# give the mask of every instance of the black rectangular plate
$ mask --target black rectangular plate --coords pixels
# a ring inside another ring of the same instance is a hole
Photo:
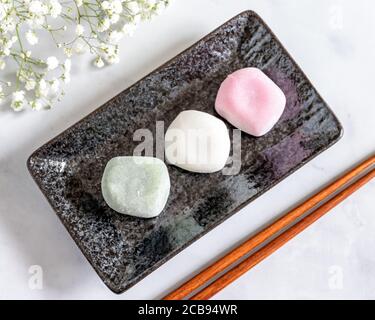
[[[332,112],[297,65],[258,15],[250,10],[237,16],[155,71],[34,152],[28,160],[28,166],[30,173],[85,256],[108,287],[116,293],[123,292],[196,240],[232,215],[337,141],[342,136],[342,127]],[[107,161],[116,156],[131,155],[138,142],[133,141],[134,130],[147,128],[154,132],[158,120],[164,120],[166,128],[182,110],[195,109],[214,114],[214,102],[218,88],[227,75],[235,70],[250,66],[262,69],[284,92],[287,98],[287,107],[281,119],[271,132],[259,139],[242,134],[242,166],[239,175],[225,176],[221,172],[207,175],[190,173],[168,165],[171,179],[171,194],[165,209],[159,217],[148,220],[117,214],[106,205],[101,194],[100,183],[102,174]]]

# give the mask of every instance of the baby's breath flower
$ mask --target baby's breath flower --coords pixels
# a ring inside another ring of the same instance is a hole
[[[73,52],[72,48],[64,48],[63,51],[65,55],[69,58],[72,57],[73,53]]]
[[[62,81],[66,84],[70,83],[71,79],[70,73],[64,73],[61,77]]]
[[[58,59],[54,56],[50,56],[52,57],[48,57],[46,61],[48,69],[49,70],[53,70],[57,68],[59,64],[59,63]]]
[[[116,30],[114,30],[109,33],[109,38],[111,43],[118,43],[122,38],[124,34],[123,33]]]
[[[49,93],[49,88],[47,82],[43,78],[39,81],[38,86],[36,92],[36,96],[39,97],[47,97]]]
[[[36,86],[36,81],[33,79],[28,79],[25,84],[25,89],[28,91],[34,90]]]
[[[112,9],[115,14],[121,14],[123,10],[122,3],[120,0],[113,0],[112,3]]]
[[[53,93],[57,93],[59,91],[60,87],[60,83],[58,79],[54,78],[51,82],[50,86],[51,88],[51,90]]]
[[[71,69],[71,61],[72,60],[68,59],[64,62],[63,67],[64,71],[62,76],[61,78],[64,83],[69,83],[71,79],[70,73]]]
[[[157,0],[146,0],[146,3],[150,6],[154,6],[157,2]]]
[[[31,30],[30,30],[26,32],[26,39],[31,46],[32,44],[32,46],[37,44],[38,42],[38,37],[37,37],[35,32]]]
[[[84,26],[80,24],[79,23],[76,27],[75,32],[77,36],[82,36],[85,30]]]
[[[87,43],[86,43],[82,41],[76,41],[74,45],[74,49],[73,47],[75,53],[78,54],[82,54],[86,52],[87,50]]]
[[[47,14],[48,10],[47,6],[41,1],[37,0],[32,0],[34,1],[30,1],[29,5],[29,9],[30,13],[36,15],[34,16],[39,16]]]
[[[128,23],[124,24],[124,25],[122,29],[122,32],[126,35],[131,37],[133,36],[135,32],[137,27],[136,24],[132,23]]]
[[[106,59],[109,64],[115,64],[119,63],[120,59],[118,55],[119,54],[113,54],[108,56],[107,55]]]
[[[94,64],[96,67],[101,68],[104,66],[104,62],[102,58],[99,56],[95,59]]]
[[[30,105],[33,110],[38,111],[42,109],[43,107],[43,103],[41,99],[36,99],[32,101],[31,101]]]
[[[3,20],[7,15],[7,13],[9,9],[6,3],[1,3],[0,6],[0,20]]]
[[[127,9],[129,10],[132,15],[137,15],[140,11],[140,7],[137,1],[131,1],[126,4]]]
[[[25,92],[21,90],[19,91],[17,91],[13,92],[12,97],[11,108],[16,111],[19,111],[23,110],[23,109],[26,104],[25,96]]]
[[[101,4],[101,8],[104,10],[109,10],[110,8],[110,2],[108,1],[103,1]]]
[[[70,59],[66,59],[64,63],[64,67],[65,71],[70,72],[71,70],[71,66],[72,64]]]
[[[53,18],[57,18],[61,13],[62,11],[62,7],[58,0],[50,0],[50,13]]]
[[[12,83],[1,78],[4,73],[0,73],[0,102],[10,99],[10,107],[19,112],[27,106],[34,110],[48,109],[64,95],[64,84],[71,82],[71,58],[76,54],[88,51],[95,56],[93,63],[96,67],[101,68],[106,64],[118,63],[120,59],[118,43],[125,36],[132,36],[141,20],[145,20],[160,12],[168,4],[169,0],[107,0],[101,1],[91,0],[0,0],[0,71],[5,70],[8,66],[8,60],[14,60],[12,65],[17,65],[16,80]],[[36,56],[35,52],[29,51],[29,46],[35,46],[48,39],[55,43],[55,51],[46,58]]]
[[[118,14],[112,14],[109,16],[109,20],[111,24],[116,24],[120,19],[120,15]]]
[[[5,96],[4,94],[2,85],[0,83],[0,104],[2,102]]]
[[[105,19],[100,19],[98,23],[98,31],[101,32],[107,31],[110,27],[111,23],[109,19],[107,18],[103,18]]]

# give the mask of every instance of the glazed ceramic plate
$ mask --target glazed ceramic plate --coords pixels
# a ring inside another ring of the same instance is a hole
[[[248,11],[237,16],[176,57],[117,96],[88,116],[33,153],[28,162],[28,167],[33,177],[68,231],[93,267],[108,287],[116,293],[123,292],[189,245],[259,196],[334,143],[341,137],[342,129],[337,119],[303,73],[262,20],[253,12]],[[101,194],[100,182],[105,165],[112,157],[133,154],[133,150],[141,142],[133,141],[133,134],[137,129],[146,128],[155,133],[157,121],[165,121],[165,129],[182,110],[194,109],[214,114],[214,101],[221,82],[232,72],[243,67],[259,67],[280,86],[287,98],[286,110],[273,130],[263,137],[257,138],[242,134],[241,170],[236,175],[224,175],[220,172],[212,174],[193,174],[168,165],[171,179],[171,193],[165,209],[159,217],[148,220],[118,214],[107,206]]]

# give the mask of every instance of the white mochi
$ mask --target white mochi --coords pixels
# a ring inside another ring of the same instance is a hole
[[[107,164],[101,181],[102,194],[109,207],[120,213],[143,218],[152,218],[157,216],[163,211],[170,193],[170,180],[168,171],[166,165],[160,160],[156,158],[146,157],[117,157],[110,160]]]
[[[226,164],[230,151],[230,140],[227,127],[223,121],[207,113],[193,110],[188,110],[180,113],[171,124],[168,129],[165,136],[165,150],[166,158],[168,162],[181,168],[192,172],[203,173],[212,173],[222,170]]]

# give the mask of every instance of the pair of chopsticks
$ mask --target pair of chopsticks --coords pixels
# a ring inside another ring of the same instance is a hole
[[[181,300],[188,297],[200,288],[214,279],[214,277],[236,263],[242,258],[290,225],[289,229],[280,234],[267,244],[202,289],[188,300],[204,300],[209,299],[231,283],[251,269],[305,229],[368,182],[375,177],[375,170],[373,167],[365,176],[363,174],[375,164],[375,154],[369,158],[314,195],[304,202],[255,235],[250,238],[214,263],[186,282],[178,288],[163,298],[163,300]],[[363,176],[334,196],[337,191],[362,174]],[[320,203],[324,203],[302,219],[301,218]]]

